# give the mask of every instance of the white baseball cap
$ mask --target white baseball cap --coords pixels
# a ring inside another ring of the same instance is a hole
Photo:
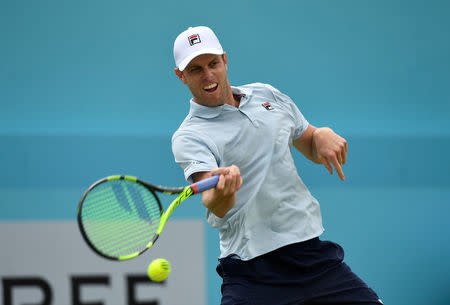
[[[218,39],[212,30],[205,26],[189,27],[187,30],[178,35],[174,43],[174,56],[176,65],[180,71],[184,70],[191,60],[200,55],[205,54],[214,54],[218,55],[225,54]]]

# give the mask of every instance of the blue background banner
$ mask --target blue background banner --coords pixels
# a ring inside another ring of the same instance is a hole
[[[75,220],[76,207],[84,189],[101,177],[116,173],[131,174],[158,184],[173,186],[185,184],[182,171],[173,160],[170,138],[189,110],[190,93],[173,72],[172,45],[177,35],[189,26],[206,25],[214,29],[228,55],[229,78],[232,85],[259,82],[270,83],[291,97],[311,124],[330,127],[347,139],[349,145],[348,164],[343,167],[348,180],[341,182],[336,175],[330,176],[324,167],[312,164],[295,151],[294,156],[301,177],[321,204],[326,232],[323,237],[340,243],[346,251],[346,260],[355,272],[376,290],[386,304],[448,304],[450,297],[448,286],[450,247],[450,162],[448,156],[450,149],[450,3],[446,1],[395,0],[391,1],[200,1],[178,2],[140,1],[19,1],[0,1],[0,221],[49,220]],[[220,303],[220,279],[215,271],[219,250],[217,233],[205,223],[207,299],[209,305]],[[176,219],[204,219],[205,211],[198,196],[181,205],[172,216]]]

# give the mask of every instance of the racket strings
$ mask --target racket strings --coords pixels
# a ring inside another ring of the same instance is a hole
[[[117,258],[135,253],[144,250],[149,242],[154,238],[159,226],[161,215],[161,209],[157,199],[154,194],[143,186],[137,183],[124,180],[112,180],[100,184],[95,187],[89,192],[84,200],[81,214],[84,230],[88,238],[95,248],[106,255]]]
[[[132,226],[133,224],[127,226],[128,230],[128,236],[123,236],[123,226],[118,226],[111,222],[104,222],[100,225],[96,224],[92,221],[91,223],[87,223],[86,225],[91,227],[87,227],[88,235],[93,241],[99,249],[120,249],[120,251],[129,252],[127,249],[136,247],[136,242],[142,241],[142,236],[148,236],[148,234],[153,234],[154,230],[158,230],[156,225],[156,229],[150,228],[143,226]],[[110,233],[107,235],[102,233],[106,230]],[[115,255],[120,256],[116,252]],[[143,249],[139,246],[138,248]],[[148,239],[152,239],[147,237],[146,237]],[[138,250],[132,252],[139,251]]]

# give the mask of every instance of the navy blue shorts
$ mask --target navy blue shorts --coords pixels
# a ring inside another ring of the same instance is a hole
[[[342,247],[335,243],[314,238],[308,241],[289,245],[250,260],[246,261],[230,257],[220,259],[217,268],[217,272],[223,279],[222,288],[222,305],[298,305],[321,304],[382,304],[375,292],[370,288],[343,262],[344,254]]]

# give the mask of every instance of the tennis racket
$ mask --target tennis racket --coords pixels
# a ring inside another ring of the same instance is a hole
[[[104,178],[94,183],[85,191],[78,205],[77,217],[79,228],[84,239],[93,251],[103,257],[109,259],[122,261],[137,257],[148,249],[156,242],[173,210],[184,200],[193,195],[215,187],[219,179],[218,175],[184,187],[171,188],[153,185],[131,176],[114,175]],[[171,204],[165,213],[156,192],[168,194],[180,194]]]

